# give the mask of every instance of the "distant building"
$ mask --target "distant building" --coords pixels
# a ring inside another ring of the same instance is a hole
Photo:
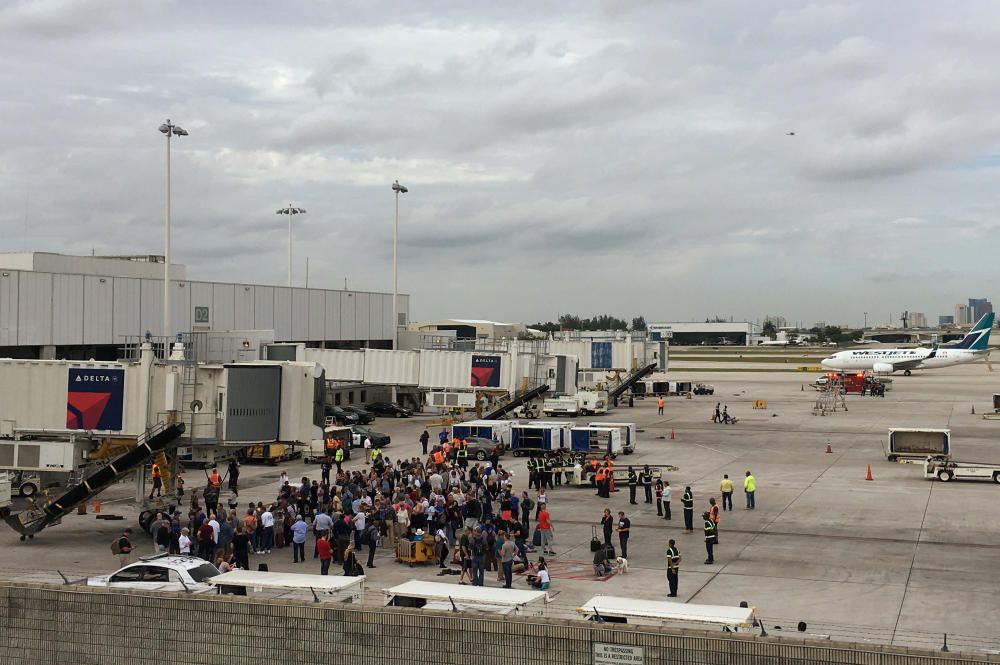
[[[464,340],[485,338],[490,339],[514,338],[529,334],[527,326],[519,323],[505,323],[485,320],[467,319],[449,319],[434,322],[424,323],[415,322],[408,325],[409,330],[425,333],[436,332],[453,332],[457,339]]]
[[[919,312],[911,312],[909,315],[908,326],[915,328],[924,328],[928,327],[926,314]]]
[[[984,315],[993,311],[992,303],[987,298],[970,298],[968,301],[968,311],[969,323],[975,323]]]
[[[969,306],[962,304],[955,305],[954,324],[957,325],[967,325],[970,321],[970,315]]]
[[[662,322],[648,324],[648,331],[651,339],[669,339],[672,345],[703,345],[707,346],[722,345],[737,345],[750,346],[759,333],[755,324],[748,322]]]
[[[789,327],[786,317],[777,315],[766,315],[764,318],[764,322],[771,322],[776,329],[780,329]]]
[[[938,317],[938,323],[939,327],[953,326],[955,323],[955,317],[952,315],[943,315]]]

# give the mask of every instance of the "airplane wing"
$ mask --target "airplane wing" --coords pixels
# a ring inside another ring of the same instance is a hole
[[[925,361],[935,357],[939,346],[935,343],[929,355],[923,358],[888,363],[893,366],[893,371],[901,371],[917,369]]]

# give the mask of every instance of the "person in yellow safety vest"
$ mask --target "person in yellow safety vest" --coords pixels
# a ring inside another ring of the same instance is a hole
[[[748,469],[745,476],[744,485],[744,489],[746,496],[746,508],[750,510],[755,510],[755,500],[756,482],[754,477]]]
[[[664,400],[662,396],[658,398],[657,403],[658,411],[658,415],[663,415],[664,411]]]
[[[374,448],[371,455],[372,459],[372,460],[373,465],[375,461],[383,454],[381,448]]]
[[[722,498],[722,510],[725,511],[727,510],[732,511],[732,495],[734,490],[734,486],[732,480],[730,480],[728,474],[724,474],[724,477],[720,483],[720,490]]]
[[[342,465],[344,458],[344,450],[342,446],[338,446],[335,451],[334,456],[334,461],[336,465],[338,474],[342,471]]]
[[[156,496],[162,496],[162,479],[160,467],[157,463],[153,463],[151,468],[152,488],[149,496],[152,498],[155,492]]]

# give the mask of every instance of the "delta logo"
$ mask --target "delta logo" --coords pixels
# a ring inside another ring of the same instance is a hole
[[[122,431],[124,392],[124,369],[98,369],[70,368],[68,379],[66,428],[77,430]]]

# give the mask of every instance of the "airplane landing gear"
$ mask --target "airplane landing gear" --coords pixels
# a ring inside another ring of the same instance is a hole
[[[904,376],[910,376],[911,374],[911,370],[904,370]]]

